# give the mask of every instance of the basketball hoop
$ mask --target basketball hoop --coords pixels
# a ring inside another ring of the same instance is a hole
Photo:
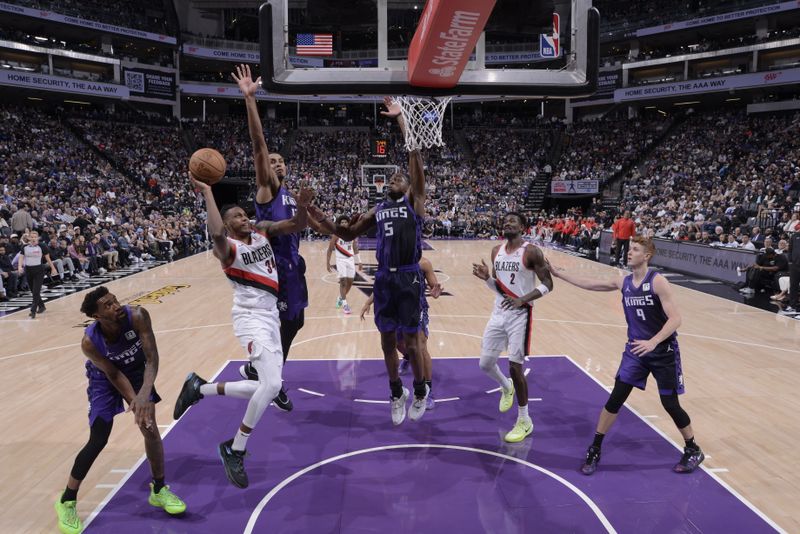
[[[405,122],[405,145],[408,152],[424,148],[429,148],[443,145],[442,132],[443,121],[446,108],[452,97],[450,96],[435,98],[410,96],[394,96],[395,101],[399,103],[402,116]]]
[[[379,195],[383,194],[383,190],[385,185],[385,180],[383,179],[375,179],[373,183]]]

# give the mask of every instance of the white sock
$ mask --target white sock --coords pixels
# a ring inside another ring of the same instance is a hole
[[[342,299],[342,303],[343,305],[347,305],[347,301],[346,299]]]
[[[530,418],[528,412],[528,406],[527,404],[524,406],[518,406],[518,420],[529,420]]]
[[[217,385],[214,383],[209,383],[199,386],[200,393],[204,396],[214,396],[218,395],[217,389]]]
[[[233,442],[232,449],[236,451],[243,451],[246,449],[246,445],[247,441],[250,436],[250,433],[244,433],[240,428],[235,435]]]

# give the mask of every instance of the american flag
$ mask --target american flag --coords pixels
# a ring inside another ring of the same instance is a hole
[[[326,56],[333,55],[332,42],[333,38],[332,34],[297,34],[297,45],[296,49],[297,55]]]

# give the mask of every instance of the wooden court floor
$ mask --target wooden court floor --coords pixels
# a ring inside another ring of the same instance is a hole
[[[788,532],[800,532],[800,480],[794,473],[796,444],[800,442],[800,401],[796,386],[800,381],[800,322],[684,288],[674,287],[684,322],[679,332],[687,392],[682,401],[693,421],[697,439],[709,456],[706,466]],[[2,498],[0,532],[55,532],[53,501],[64,486],[75,455],[88,437],[85,367],[79,346],[85,319],[79,312],[83,292],[48,303],[48,311],[31,321],[23,311],[0,319],[0,375],[5,379],[0,394]],[[210,253],[205,253],[107,284],[123,303],[138,300],[151,314],[161,356],[156,386],[164,401],[157,406],[158,423],[165,429],[172,421],[172,406],[186,374],[194,369],[202,376],[213,375],[226,360],[245,357],[230,328],[231,289]],[[536,305],[533,354],[568,354],[604,385],[612,384],[626,335],[619,293],[588,293],[556,280],[555,291]],[[471,262],[488,258],[494,242],[432,242],[435,251],[426,251],[449,295],[431,301],[430,350],[434,358],[479,355],[481,335],[493,303],[493,295],[471,273]],[[325,272],[325,242],[302,243],[301,251],[307,261],[310,302],[305,326],[296,339],[289,359],[337,358],[380,358],[379,339],[371,319],[361,323],[357,312],[367,297],[354,288],[349,300],[355,313],[349,317],[334,308],[338,290],[334,275]],[[84,482],[79,497],[79,512],[84,521],[143,454],[143,442],[130,413],[117,417],[111,439]],[[653,383],[646,393],[634,391],[628,404],[642,414],[659,416],[649,420],[676,442],[681,437],[661,407]],[[596,277],[613,276],[615,269],[553,251],[545,251],[554,264]],[[375,261],[373,252],[361,253],[364,262]]]

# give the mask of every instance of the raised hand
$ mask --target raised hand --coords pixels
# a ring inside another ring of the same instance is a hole
[[[302,184],[299,192],[296,196],[296,200],[298,205],[302,207],[308,208],[315,196],[315,191],[306,185]]]
[[[193,174],[189,171],[188,175],[192,184],[196,190],[200,192],[201,194],[211,190],[211,186],[200,181],[195,178]]]
[[[486,264],[484,260],[481,260],[481,265],[473,263],[473,270],[472,274],[479,278],[483,280],[487,280],[490,276],[489,272],[489,268]]]
[[[246,97],[250,97],[255,95],[261,83],[261,76],[254,81],[253,81],[249,65],[244,64],[236,65],[236,72],[231,73],[232,77],[238,85],[242,93]]]
[[[395,118],[401,114],[401,107],[399,102],[395,101],[392,97],[386,96],[384,99],[384,104],[388,111],[381,111],[381,115],[391,118]]]

